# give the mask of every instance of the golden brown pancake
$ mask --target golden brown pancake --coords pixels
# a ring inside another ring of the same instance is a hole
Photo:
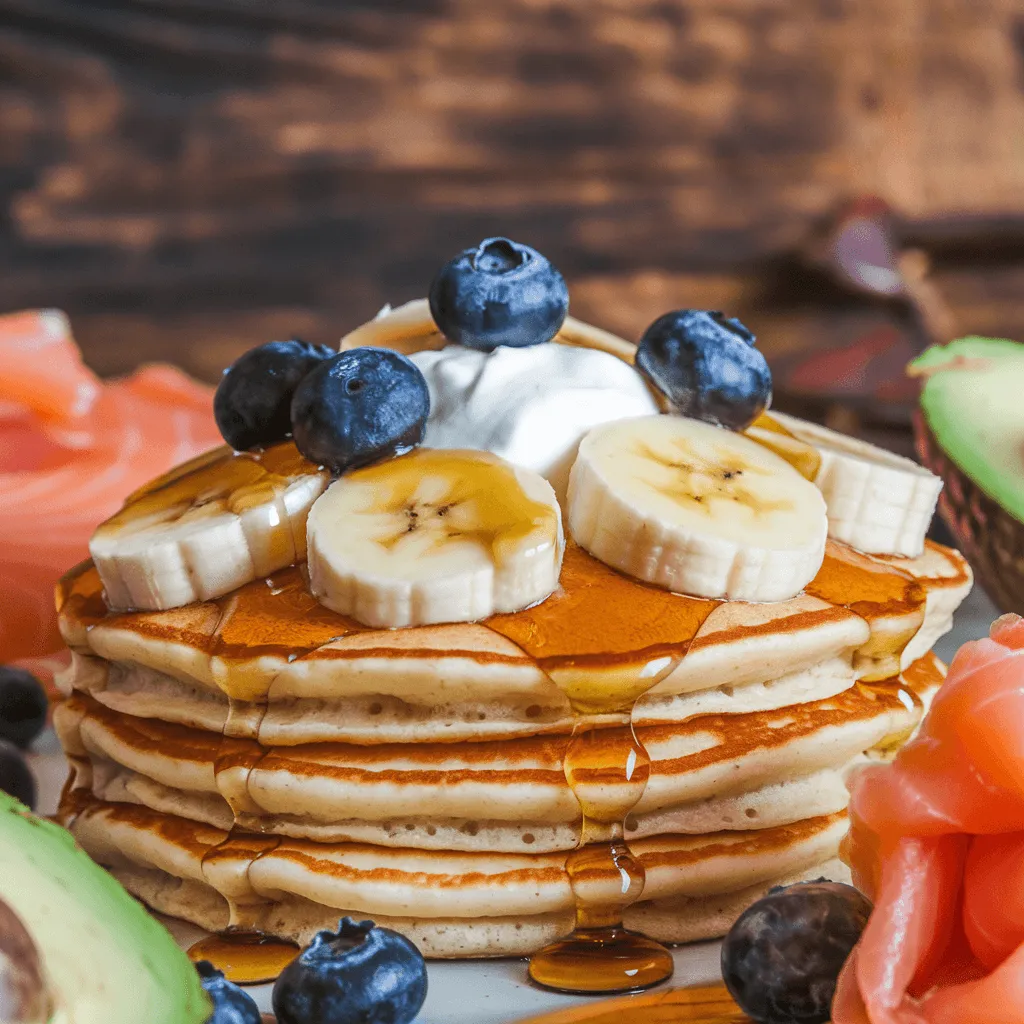
[[[847,658],[859,678],[886,678],[899,672],[900,651],[923,624],[931,580],[831,543],[821,572],[803,597],[771,605],[721,604],[675,595],[619,575],[570,544],[559,593],[532,609],[486,621],[392,631],[370,630],[323,608],[310,596],[299,567],[249,585],[217,601],[164,612],[106,614],[96,571],[86,564],[67,576],[57,599],[63,633],[75,652],[117,666],[111,686],[110,669],[78,659],[67,685],[92,692],[118,710],[197,725],[278,745],[333,740],[355,742],[457,740],[569,731],[571,716],[563,687],[578,677],[613,679],[664,662],[674,666],[646,699],[719,687],[771,682],[835,658]],[[941,583],[944,594],[963,595]],[[942,605],[939,629],[949,616]]]
[[[89,853],[153,908],[216,930],[231,926],[263,929],[301,942],[345,913],[370,917],[411,934],[429,956],[478,956],[528,953],[571,926],[573,900],[562,854],[474,854],[383,849],[362,844],[315,843],[224,831],[139,807],[83,799],[65,812],[72,832]],[[631,845],[647,870],[646,904],[652,907],[682,899],[701,901],[769,884],[784,875],[821,873],[822,865],[834,860],[846,826],[844,813],[753,832],[721,832],[703,836],[669,836],[637,840]]]
[[[562,770],[568,739],[560,736],[454,743],[356,745],[339,743],[278,747],[114,712],[88,697],[75,696],[56,711],[55,722],[64,747],[76,765],[75,785],[100,795],[139,803],[229,828],[235,822],[253,830],[325,840],[348,839],[371,834],[381,845],[464,850],[569,850],[578,843],[580,810]],[[830,769],[837,772],[852,758],[916,727],[922,705],[914,690],[931,690],[941,678],[940,664],[932,657],[906,680],[870,686],[861,683],[823,700],[744,714],[703,715],[684,722],[642,726],[636,732],[651,757],[650,781],[634,813],[635,835],[652,834],[651,822],[684,820],[695,803],[724,800]],[[807,809],[790,801],[789,822],[808,815]],[[616,780],[583,777],[581,784],[615,786]],[[711,832],[725,826],[713,821]]]
[[[484,621],[392,631],[368,629],[315,603],[300,565],[213,601],[165,612],[107,613],[95,571],[87,563],[66,576],[59,589],[60,624],[74,657],[62,683],[71,696],[54,718],[75,770],[61,812],[83,845],[145,902],[209,928],[248,927],[302,940],[351,911],[404,930],[431,956],[528,953],[570,929],[573,905],[563,860],[580,838],[580,806],[566,782],[562,763],[574,720],[566,691],[615,688],[646,676],[661,680],[634,707],[631,721],[651,760],[650,780],[624,828],[647,871],[646,889],[626,920],[672,942],[720,934],[741,907],[778,879],[843,874],[834,861],[845,824],[844,775],[863,758],[889,756],[915,727],[944,670],[927,651],[971,581],[960,556],[932,544],[918,560],[875,559],[831,542],[821,572],[802,596],[776,604],[717,603],[675,595],[621,576],[570,544],[558,593],[533,609]],[[580,786],[616,790],[616,773],[578,772]],[[606,716],[590,741],[598,745],[615,734]]]

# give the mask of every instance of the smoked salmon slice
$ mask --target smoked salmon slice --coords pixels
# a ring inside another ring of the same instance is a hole
[[[54,585],[64,571],[88,556],[88,540],[95,527],[119,508],[125,496],[151,478],[221,441],[212,414],[212,391],[171,366],[144,366],[126,378],[104,382],[85,366],[65,315],[52,309],[0,315],[0,663],[19,662],[44,673],[61,646],[53,603]]]
[[[875,910],[840,979],[832,1010],[833,1024],[1024,1024],[1024,619],[1006,615],[992,626],[989,638],[966,644],[958,653],[917,737],[901,750],[892,764],[864,769],[853,781],[850,810],[851,832],[847,849],[856,883],[875,900]]]

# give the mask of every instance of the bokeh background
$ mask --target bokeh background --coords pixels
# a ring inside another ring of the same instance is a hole
[[[424,294],[435,269],[459,248],[501,232],[539,247],[559,265],[570,282],[573,313],[634,339],[658,313],[683,305],[723,308],[752,326],[776,368],[780,401],[838,421],[853,406],[859,423],[905,422],[907,392],[893,383],[910,352],[929,338],[959,331],[1024,337],[1024,4],[1015,0],[190,0],[0,0],[0,311],[35,305],[65,308],[89,362],[103,374],[123,373],[144,360],[170,359],[209,381],[245,347],[288,334],[328,343],[381,307]],[[822,235],[849,201],[870,195],[885,201],[885,236],[915,283],[879,299],[842,283],[823,261]]]

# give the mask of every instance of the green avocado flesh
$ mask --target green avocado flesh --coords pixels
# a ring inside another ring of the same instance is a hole
[[[1018,520],[1024,521],[1024,344],[1002,339],[968,337],[928,349],[910,365],[910,372],[925,378],[920,405],[931,432],[950,459],[993,500]]]
[[[20,918],[35,945],[40,958],[52,1012],[49,1024],[201,1024],[209,1018],[211,1007],[194,967],[166,930],[109,875],[80,849],[68,831],[35,816],[9,796],[0,792],[0,899]]]

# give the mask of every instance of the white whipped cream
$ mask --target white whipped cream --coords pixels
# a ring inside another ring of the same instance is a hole
[[[423,444],[429,447],[487,450],[513,463],[536,471],[550,482],[564,508],[569,473],[582,438],[594,427],[605,422],[657,413],[660,407],[642,377],[634,368],[606,352],[551,343],[521,348],[500,347],[488,353],[453,344],[441,350],[417,352],[410,357],[425,376],[430,392],[431,408]]]

